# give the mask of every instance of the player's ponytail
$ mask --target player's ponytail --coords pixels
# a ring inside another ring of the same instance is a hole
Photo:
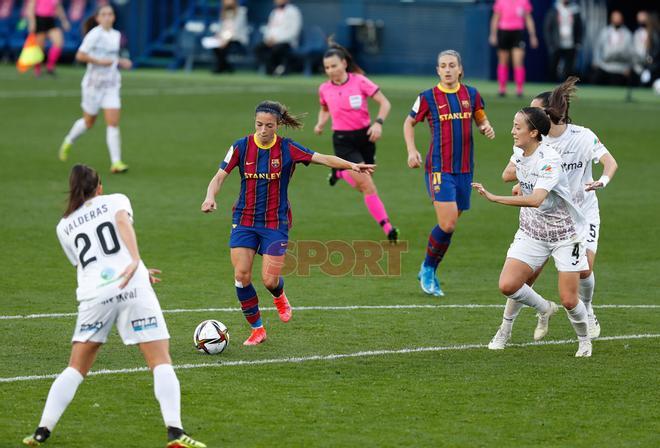
[[[69,180],[69,193],[68,204],[63,217],[67,217],[85,203],[86,201],[95,196],[97,189],[100,184],[100,178],[97,172],[91,167],[81,164],[75,164],[71,170]]]
[[[92,29],[98,25],[97,17],[103,8],[110,8],[114,11],[114,10],[110,4],[103,4],[95,9],[93,14],[86,18],[81,27],[83,38]]]
[[[538,107],[523,107],[520,111],[525,120],[529,130],[537,130],[538,132],[536,139],[537,141],[541,141],[543,136],[548,135],[551,127],[551,123],[548,114]]]
[[[275,101],[270,101],[263,101],[256,107],[255,113],[268,113],[276,117],[278,125],[282,125],[289,128],[298,129],[303,127],[302,119],[306,114],[293,115],[290,113],[285,105]]]
[[[571,123],[571,120],[568,114],[571,100],[575,95],[577,88],[575,85],[580,79],[574,76],[570,76],[560,85],[551,92],[543,92],[535,98],[541,101],[544,109],[552,121],[555,125]]]
[[[331,38],[328,43],[329,47],[324,54],[323,59],[328,58],[336,56],[341,60],[346,61],[347,66],[346,71],[350,73],[365,74],[364,70],[355,62],[353,57],[349,51],[344,47],[335,42]]]

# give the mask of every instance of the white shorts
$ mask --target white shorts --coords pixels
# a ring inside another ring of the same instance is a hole
[[[98,115],[99,109],[121,109],[120,90],[120,86],[102,87],[93,87],[83,85],[82,90],[82,97],[81,106],[84,112],[94,116]]]
[[[548,258],[552,256],[554,260],[557,271],[562,272],[580,272],[588,269],[585,246],[583,242],[579,240],[568,240],[555,243],[545,242],[533,239],[519,229],[507,253],[507,258],[513,258],[521,261],[527,264],[535,271],[542,267]]]
[[[600,219],[598,210],[596,207],[596,211],[585,212],[586,222],[586,232],[585,243],[586,249],[590,251],[595,254],[597,252],[599,236],[600,232]]]
[[[118,290],[112,295],[88,301],[84,301],[79,304],[77,320],[72,342],[94,342],[105,343],[112,328],[115,323],[119,334],[125,344],[130,345],[170,338],[160,305],[151,285],[130,287],[123,290]]]

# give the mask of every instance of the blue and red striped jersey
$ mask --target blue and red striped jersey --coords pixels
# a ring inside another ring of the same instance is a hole
[[[474,150],[472,130],[472,120],[483,115],[484,103],[479,93],[475,88],[461,84],[454,90],[449,91],[438,85],[421,93],[418,97],[409,115],[417,122],[428,120],[431,132],[430,148],[426,158],[426,172],[467,173],[472,172],[474,167],[473,154]]]
[[[291,227],[292,219],[287,193],[289,184],[297,163],[308,165],[311,161],[314,151],[308,149],[288,138],[276,137],[273,143],[265,147],[257,145],[254,133],[236,141],[229,149],[224,160],[219,168],[229,173],[238,165],[241,177],[241,187],[238,199],[234,205],[232,223],[243,226],[287,230]]]

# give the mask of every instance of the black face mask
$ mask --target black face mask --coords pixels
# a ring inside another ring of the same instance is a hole
[[[275,6],[280,9],[284,9],[285,8],[287,4],[285,3],[283,4]]]
[[[622,25],[618,24],[614,25],[613,25],[615,29],[618,29],[616,30],[620,29]]]

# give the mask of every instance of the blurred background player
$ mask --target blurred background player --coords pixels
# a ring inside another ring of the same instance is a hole
[[[593,271],[600,233],[600,215],[596,190],[605,188],[613,177],[618,167],[617,162],[600,140],[590,129],[572,124],[568,114],[571,100],[575,94],[578,78],[572,76],[551,92],[542,92],[531,102],[531,106],[541,108],[549,115],[551,122],[550,131],[543,141],[553,146],[562,158],[564,171],[568,178],[570,191],[574,204],[580,209],[586,220],[587,235],[585,241],[588,269],[580,273],[578,296],[585,305],[588,315],[588,329],[590,338],[599,338],[601,327],[592,307],[592,302],[595,286],[595,279]],[[505,307],[502,326],[510,333],[513,324],[523,305],[509,298]],[[539,320],[534,335],[534,340],[541,340],[547,333],[548,322],[545,315],[539,313]],[[592,163],[603,163],[603,174],[596,182],[592,176]],[[541,266],[526,283],[531,286],[535,283],[543,268]],[[515,165],[512,161],[507,168],[509,172],[508,178],[512,179],[515,172]],[[520,194],[520,184],[514,186],[514,195]]]
[[[106,139],[111,161],[110,172],[115,173],[122,173],[128,171],[128,166],[121,159],[121,145],[119,125],[121,102],[120,98],[121,78],[119,69],[129,69],[133,66],[129,59],[119,57],[120,45],[120,32],[112,28],[116,17],[113,9],[109,4],[98,8],[94,16],[89,18],[84,25],[85,35],[76,55],[76,60],[88,64],[81,84],[82,88],[82,105],[83,117],[77,120],[69,132],[65,137],[59,151],[59,158],[63,161],[67,160],[73,143],[83,134],[94,125],[100,108],[103,110],[106,123]]]
[[[350,53],[345,48],[333,43],[324,55],[323,64],[328,80],[319,86],[319,95],[320,109],[314,131],[317,135],[321,134],[327,121],[332,117],[333,143],[335,155],[351,162],[375,164],[375,142],[379,140],[382,134],[382,127],[389,113],[391,107],[390,103],[378,86],[368,79],[361,68],[354,62]],[[343,171],[332,170],[329,180],[331,186],[336,184],[339,179],[343,179],[351,186],[363,194],[365,205],[374,219],[381,227],[390,242],[398,241],[399,230],[392,226],[386,210],[378,194],[372,175],[357,173],[349,170]],[[377,117],[372,124],[368,109],[368,98],[373,99],[379,106]]]
[[[229,242],[231,259],[234,270],[236,292],[245,317],[253,331],[243,345],[256,345],[266,340],[266,332],[262,324],[257,293],[252,283],[252,271],[255,254],[263,255],[262,274],[263,284],[271,293],[281,321],[288,322],[293,314],[284,290],[284,281],[281,275],[288,242],[288,234],[292,221],[287,192],[296,164],[316,163],[332,168],[371,174],[376,166],[368,164],[350,162],[337,157],[321,154],[308,149],[288,138],[283,138],[276,133],[280,127],[299,129],[303,123],[296,117],[290,114],[285,105],[271,101],[264,101],[257,106],[255,112],[255,133],[237,140],[229,149],[217,172],[208,185],[206,197],[201,207],[201,212],[208,213],[215,211],[217,207],[215,198],[230,172],[238,166],[241,178],[241,189],[233,210],[232,229]]]
[[[22,443],[29,446],[39,446],[47,440],[62,415],[74,397],[78,388],[93,365],[100,347],[106,342],[114,324],[125,345],[138,345],[148,366],[153,371],[154,389],[168,433],[168,448],[205,448],[205,444],[193,440],[183,432],[180,413],[180,387],[169,353],[169,333],[157,298],[151,284],[161,281],[153,275],[161,271],[146,268],[140,257],[133,222],[133,212],[129,199],[123,194],[104,195],[100,178],[95,170],[84,165],[75,165],[71,170],[69,181],[70,188],[67,208],[56,229],[61,246],[70,262],[77,267],[78,287],[76,293],[79,305],[69,365],[57,378],[51,386],[39,425],[34,434],[25,438]]]
[[[493,15],[491,20],[489,41],[491,45],[497,47],[498,64],[497,69],[498,91],[500,96],[505,96],[509,70],[509,61],[512,61],[514,79],[516,86],[516,95],[522,97],[526,75],[524,63],[525,50],[524,31],[527,27],[530,44],[533,49],[538,48],[538,41],[534,22],[531,15],[532,7],[529,0],[496,0],[493,9]]]
[[[61,28],[57,26],[56,18],[59,18],[62,28],[67,32],[70,28],[70,24],[60,0],[28,0],[26,11],[28,22],[28,29],[30,33],[35,33],[39,46],[45,47],[46,37],[51,41],[51,46],[47,54],[46,67],[47,73],[51,75],[55,74],[56,64],[62,52],[62,48],[64,43],[64,36]],[[36,76],[41,76],[41,64],[37,64],[34,68]]]
[[[535,270],[539,269],[552,256],[558,271],[558,290],[561,301],[578,337],[579,345],[575,357],[591,357],[592,345],[588,335],[586,307],[578,297],[578,285],[580,272],[588,268],[583,239],[584,218],[572,201],[567,177],[563,171],[561,157],[551,146],[542,141],[542,136],[547,135],[550,129],[550,120],[543,110],[533,107],[525,107],[515,114],[512,131],[515,150],[503,175],[506,181],[511,173],[508,169],[511,163],[515,165],[515,175],[521,186],[521,196],[498,196],[489,192],[478,182],[472,186],[489,201],[505,205],[520,207],[519,228],[508,251],[499,281],[499,289],[507,298],[533,307],[548,319],[557,311],[557,305],[544,299],[526,283]],[[503,349],[510,336],[510,328],[501,327],[489,345],[489,349]]]
[[[436,86],[421,93],[416,100],[409,115],[406,119],[403,127],[408,156],[408,165],[411,169],[420,167],[422,162],[420,154],[416,147],[414,125],[427,119],[431,133],[431,139],[429,151],[425,159],[425,180],[428,193],[433,203],[438,224],[433,228],[429,237],[426,257],[422,265],[418,276],[422,290],[426,293],[437,296],[444,295],[436,275],[436,271],[448,248],[459,217],[462,212],[470,208],[471,185],[474,165],[473,158],[474,147],[472,129],[472,120],[476,123],[480,133],[491,139],[495,139],[495,133],[484,111],[484,103],[478,91],[474,88],[461,83],[464,73],[460,54],[453,50],[445,50],[438,55],[437,73],[441,81]]]
[[[220,27],[217,33],[218,47],[214,48],[215,62],[214,73],[233,72],[235,68],[228,62],[228,55],[232,52],[237,52],[247,47],[249,40],[248,32],[247,7],[239,5],[237,0],[223,0],[220,15]]]

